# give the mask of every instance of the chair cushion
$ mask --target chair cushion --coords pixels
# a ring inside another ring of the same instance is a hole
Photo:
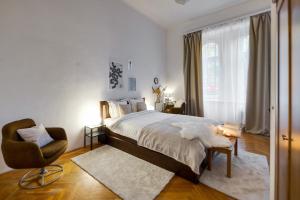
[[[59,140],[52,142],[48,144],[41,148],[42,153],[45,158],[49,158],[56,154],[57,153],[61,150],[66,147],[67,143],[67,141],[65,140]]]
[[[54,141],[50,136],[47,131],[43,125],[43,124],[38,125],[40,126],[35,126],[30,128],[20,129],[17,130],[17,132],[21,137],[23,139],[28,142],[32,142],[36,144],[40,147],[42,147],[48,144],[53,141]]]

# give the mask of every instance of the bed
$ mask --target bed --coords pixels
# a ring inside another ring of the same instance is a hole
[[[193,164],[198,166],[191,167],[191,164],[186,164],[189,162],[182,162],[183,160],[178,159],[171,155],[164,153],[160,152],[155,149],[154,150],[150,147],[142,146],[140,141],[144,141],[141,139],[134,138],[134,134],[130,135],[130,130],[126,131],[126,128],[118,131],[117,132],[113,126],[107,126],[105,131],[106,135],[105,143],[116,148],[126,152],[139,158],[170,171],[174,172],[177,175],[194,183],[199,183],[199,178],[207,165],[207,149],[205,148],[198,150],[200,154],[193,154],[194,158],[188,158],[187,161],[192,160],[197,160]],[[125,116],[123,121],[130,120],[138,120],[141,118],[151,118],[151,116],[162,116],[161,124],[165,123],[164,122],[164,117],[168,120],[173,119],[178,121],[179,117],[169,114],[160,114],[153,111],[147,111],[134,114],[128,115],[127,120]],[[100,104],[101,116],[103,120],[110,119],[109,105],[108,101],[101,101]],[[164,143],[168,144],[170,147],[170,141],[165,137],[158,146]],[[144,131],[144,135],[140,135],[140,138],[146,137],[148,133]],[[180,142],[186,143],[189,140],[180,140]],[[156,126],[152,127],[157,123],[152,123],[151,125],[153,130]],[[114,124],[122,123],[122,120],[120,120]],[[147,145],[150,141],[145,140]],[[178,150],[177,149],[174,144],[174,150]],[[194,140],[192,145],[196,145]],[[186,145],[189,149],[191,145]],[[159,141],[155,137],[154,140]],[[179,137],[174,136],[175,139]],[[204,155],[201,159],[199,158]],[[172,141],[172,137],[170,140]]]

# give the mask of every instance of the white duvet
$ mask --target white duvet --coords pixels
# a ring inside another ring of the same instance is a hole
[[[180,128],[179,132],[181,137],[190,140],[197,138],[200,139],[203,145],[208,148],[211,147],[230,147],[231,145],[230,141],[225,137],[217,135],[217,128],[218,122],[209,119],[198,117],[189,116],[183,115],[175,115],[163,113],[155,111],[144,111],[140,112],[135,112],[121,117],[108,119],[105,124],[114,132],[138,141],[140,135],[142,130],[147,126],[156,122],[160,122],[171,117],[175,117],[178,119],[170,125]]]
[[[112,119],[108,119],[108,122],[106,122],[106,125],[114,132],[124,136],[128,137],[137,141],[141,132],[142,129],[148,125],[166,119],[170,117],[170,115],[168,114],[163,113],[155,111],[142,111],[140,112],[135,112],[118,118]]]
[[[205,157],[205,147],[218,146],[226,147],[231,145],[228,139],[222,136],[215,135],[216,130],[217,122],[209,119],[182,115],[167,114],[155,111],[143,111],[126,115],[117,119],[113,119],[108,126],[112,131],[119,134],[133,139],[137,141],[137,144],[144,147],[171,157],[180,162],[190,167],[195,173],[199,174],[200,169],[200,165]]]

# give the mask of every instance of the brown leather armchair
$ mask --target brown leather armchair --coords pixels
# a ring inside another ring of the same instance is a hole
[[[63,128],[45,128],[54,141],[41,148],[37,144],[29,142],[25,142],[19,135],[17,132],[17,129],[30,128],[36,125],[32,119],[24,119],[22,120],[16,121],[5,125],[2,130],[2,143],[1,147],[3,155],[5,161],[8,166],[14,169],[22,169],[37,168],[30,171],[23,176],[19,182],[19,185],[24,188],[28,188],[31,189],[41,187],[49,184],[57,180],[62,174],[63,170],[62,166],[56,165],[49,165],[56,160],[65,152],[68,143],[66,134]],[[34,185],[37,179],[39,184]],[[38,168],[38,172],[34,172],[37,170]]]

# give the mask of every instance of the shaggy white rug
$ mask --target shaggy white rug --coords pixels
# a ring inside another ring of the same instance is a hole
[[[168,171],[117,149],[107,145],[76,157],[71,160],[100,182],[102,183],[125,200],[150,200],[155,198],[159,194],[174,175],[174,173]]]
[[[223,153],[214,158],[212,165],[212,171],[205,170],[204,174],[200,178],[200,182],[208,186],[224,193],[235,198],[242,200],[265,200],[269,199],[269,169],[266,157],[261,155],[243,151],[240,151],[238,157],[232,156],[232,178],[226,178],[226,157]]]

